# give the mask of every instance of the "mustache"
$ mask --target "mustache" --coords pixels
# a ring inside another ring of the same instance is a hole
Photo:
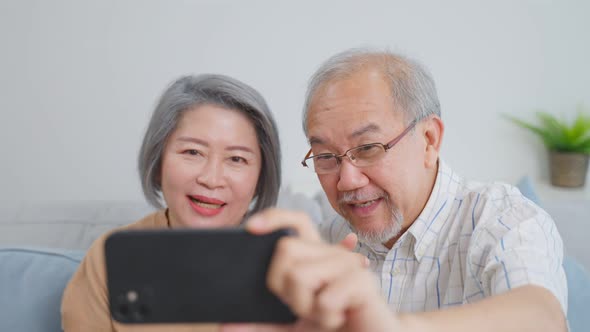
[[[360,189],[356,190],[344,192],[340,192],[338,199],[338,204],[342,205],[343,204],[348,204],[358,202],[368,201],[383,198],[389,201],[389,197],[386,192],[382,191],[377,191],[373,190],[369,191]]]

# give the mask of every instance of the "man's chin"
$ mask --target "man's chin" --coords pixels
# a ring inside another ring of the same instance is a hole
[[[366,235],[381,234],[384,230],[383,224],[380,224],[373,220],[361,219],[362,220],[349,219],[348,221],[354,232],[360,235]]]
[[[381,222],[373,221],[373,223],[368,223],[366,219],[358,222],[349,220],[350,225],[356,234],[361,242],[371,244],[383,244],[396,237],[400,234],[401,228],[400,224],[398,222],[392,223],[385,225]]]
[[[361,229],[369,231],[374,230],[376,231],[384,228],[384,220],[388,220],[392,217],[384,215],[380,213],[374,213],[368,216],[360,216],[356,214],[349,210],[347,214],[344,217],[351,225],[357,229]]]

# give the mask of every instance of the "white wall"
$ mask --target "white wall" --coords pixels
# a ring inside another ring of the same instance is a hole
[[[431,70],[438,85],[446,131],[442,156],[464,176],[485,180],[496,179],[513,182],[523,174],[546,177],[545,152],[538,140],[499,117],[502,111],[531,119],[533,109],[539,108],[571,115],[579,101],[590,105],[590,19],[590,3],[583,1],[413,1],[210,1],[76,1],[0,0],[0,179],[2,204],[30,200],[80,200],[142,199],[136,172],[136,154],[153,105],[166,85],[181,74],[215,72],[232,75],[260,89],[277,116],[284,151],[284,181],[300,192],[319,188],[315,178],[298,165],[308,148],[299,123],[306,80],[319,63],[334,53],[355,46],[386,47],[420,60]]]

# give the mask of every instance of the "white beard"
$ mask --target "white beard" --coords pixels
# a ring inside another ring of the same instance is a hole
[[[374,195],[368,195],[358,192],[346,192],[339,200],[340,214],[347,220],[353,231],[357,236],[360,242],[368,244],[383,244],[387,242],[391,239],[398,236],[401,232],[403,221],[403,216],[399,210],[391,201],[385,192],[380,193],[379,197],[383,197],[385,204],[390,208],[391,217],[384,226],[384,228],[380,230],[374,230],[364,231],[356,229],[350,221],[350,220],[344,212],[343,205],[351,201],[361,201],[375,199]]]
[[[356,230],[351,224],[352,229],[357,235],[359,241],[368,244],[383,244],[387,242],[391,239],[398,236],[402,230],[403,217],[398,209],[394,206],[390,204],[388,200],[384,201],[390,207],[391,213],[391,218],[385,225],[384,229],[381,230],[363,231]]]

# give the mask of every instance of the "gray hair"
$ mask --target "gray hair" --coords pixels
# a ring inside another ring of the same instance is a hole
[[[280,144],[277,127],[273,117],[263,97],[253,88],[235,79],[221,75],[206,74],[204,75],[182,77],[172,83],[162,95],[153,113],[143,140],[138,159],[138,168],[144,194],[148,202],[156,208],[162,208],[161,181],[161,173],[162,155],[168,139],[177,126],[184,112],[205,104],[214,105],[229,109],[235,110],[245,115],[251,122],[255,129],[261,152],[262,164],[255,192],[255,203],[249,214],[254,213],[276,204],[281,180],[281,157]]]
[[[440,106],[434,81],[428,71],[417,62],[388,51],[376,51],[368,49],[350,49],[333,56],[323,63],[318,70],[314,73],[309,81],[303,113],[303,129],[307,136],[307,130],[306,126],[310,104],[315,95],[328,83],[348,78],[353,74],[370,68],[378,70],[389,84],[395,109],[402,112],[407,123],[415,119],[420,120],[432,115],[440,116]]]

